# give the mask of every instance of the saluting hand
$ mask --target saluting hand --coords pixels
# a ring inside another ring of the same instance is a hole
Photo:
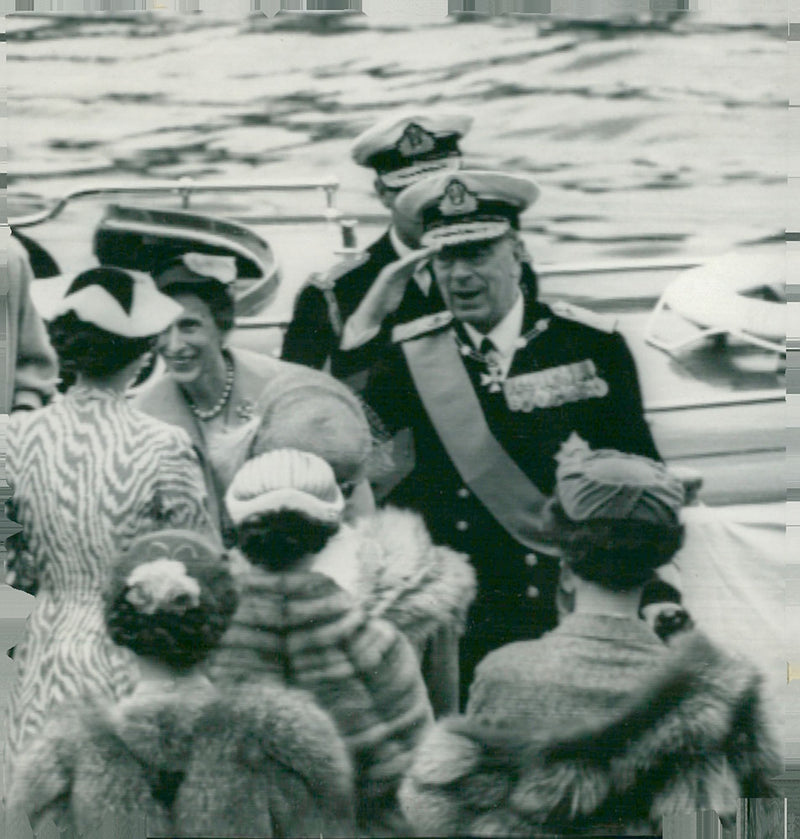
[[[387,265],[379,273],[359,308],[374,325],[379,326],[388,315],[396,311],[402,300],[408,283],[422,263],[429,259],[437,250],[434,246],[414,251]]]

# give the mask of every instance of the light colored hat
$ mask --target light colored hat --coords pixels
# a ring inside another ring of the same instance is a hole
[[[456,142],[468,132],[472,124],[472,117],[462,113],[440,111],[434,112],[414,111],[392,116],[379,122],[356,138],[351,151],[354,161],[360,165],[375,169],[382,182],[389,188],[402,189],[419,180],[444,169],[459,169],[461,153]]]
[[[399,195],[395,207],[397,211],[422,226],[423,232],[421,242],[424,246],[437,245],[452,245],[498,238],[511,229],[519,227],[519,215],[538,199],[539,189],[534,182],[525,177],[492,171],[463,170],[456,173],[443,173],[423,180],[411,186]]]
[[[301,513],[317,521],[334,524],[340,522],[345,505],[345,501],[330,465],[319,456],[293,449],[280,449],[260,455],[246,462],[236,474],[226,494],[225,501],[232,522],[236,525],[253,516],[282,511],[292,511]]]
[[[561,506],[571,521],[582,522],[595,519],[634,520],[659,524],[675,523],[684,502],[684,490],[682,482],[668,471],[664,465],[648,458],[607,449],[594,451],[574,432],[557,453],[556,492]]]
[[[153,280],[148,275],[112,267],[101,266],[84,271],[77,275],[61,295],[40,314],[48,321],[71,311],[84,322],[90,323],[113,334],[128,338],[139,338],[157,335],[167,328],[183,310],[181,306],[158,290]]]
[[[341,382],[319,371],[293,367],[273,379],[259,401],[256,412],[261,421],[253,436],[249,451],[251,457],[281,448],[291,448],[312,453],[324,459],[340,479],[349,479],[365,466],[372,453],[373,436],[362,406],[355,394]]]

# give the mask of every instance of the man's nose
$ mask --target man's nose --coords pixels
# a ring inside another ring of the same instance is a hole
[[[454,258],[450,271],[451,278],[466,278],[472,276],[472,264],[470,260],[465,257],[459,256]]]

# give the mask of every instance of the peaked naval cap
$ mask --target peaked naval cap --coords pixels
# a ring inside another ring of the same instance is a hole
[[[352,157],[357,164],[374,169],[385,186],[394,189],[402,189],[423,178],[444,170],[453,170],[460,167],[461,153],[457,141],[468,132],[472,124],[472,118],[467,114],[452,112],[429,112],[415,111],[389,117],[381,121],[357,137],[352,146]]]
[[[99,266],[80,273],[72,281],[63,295],[46,315],[49,320],[72,311],[77,317],[110,333],[128,338],[138,338],[156,335],[168,327],[182,311],[182,307],[158,290],[154,282],[149,276],[112,267]]]
[[[496,239],[508,231],[519,227],[519,216],[539,197],[539,188],[529,178],[496,171],[462,170],[457,172],[443,173],[425,179],[411,186],[398,197],[395,208],[401,214],[423,226],[421,241],[423,246],[438,245],[445,246]]]

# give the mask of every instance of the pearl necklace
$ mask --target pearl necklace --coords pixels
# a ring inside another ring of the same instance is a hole
[[[232,360],[227,353],[224,355],[226,366],[226,379],[222,394],[216,404],[207,410],[203,410],[199,409],[187,393],[187,401],[192,412],[196,417],[202,421],[211,420],[220,414],[227,404],[233,388],[234,380],[234,368]]]

